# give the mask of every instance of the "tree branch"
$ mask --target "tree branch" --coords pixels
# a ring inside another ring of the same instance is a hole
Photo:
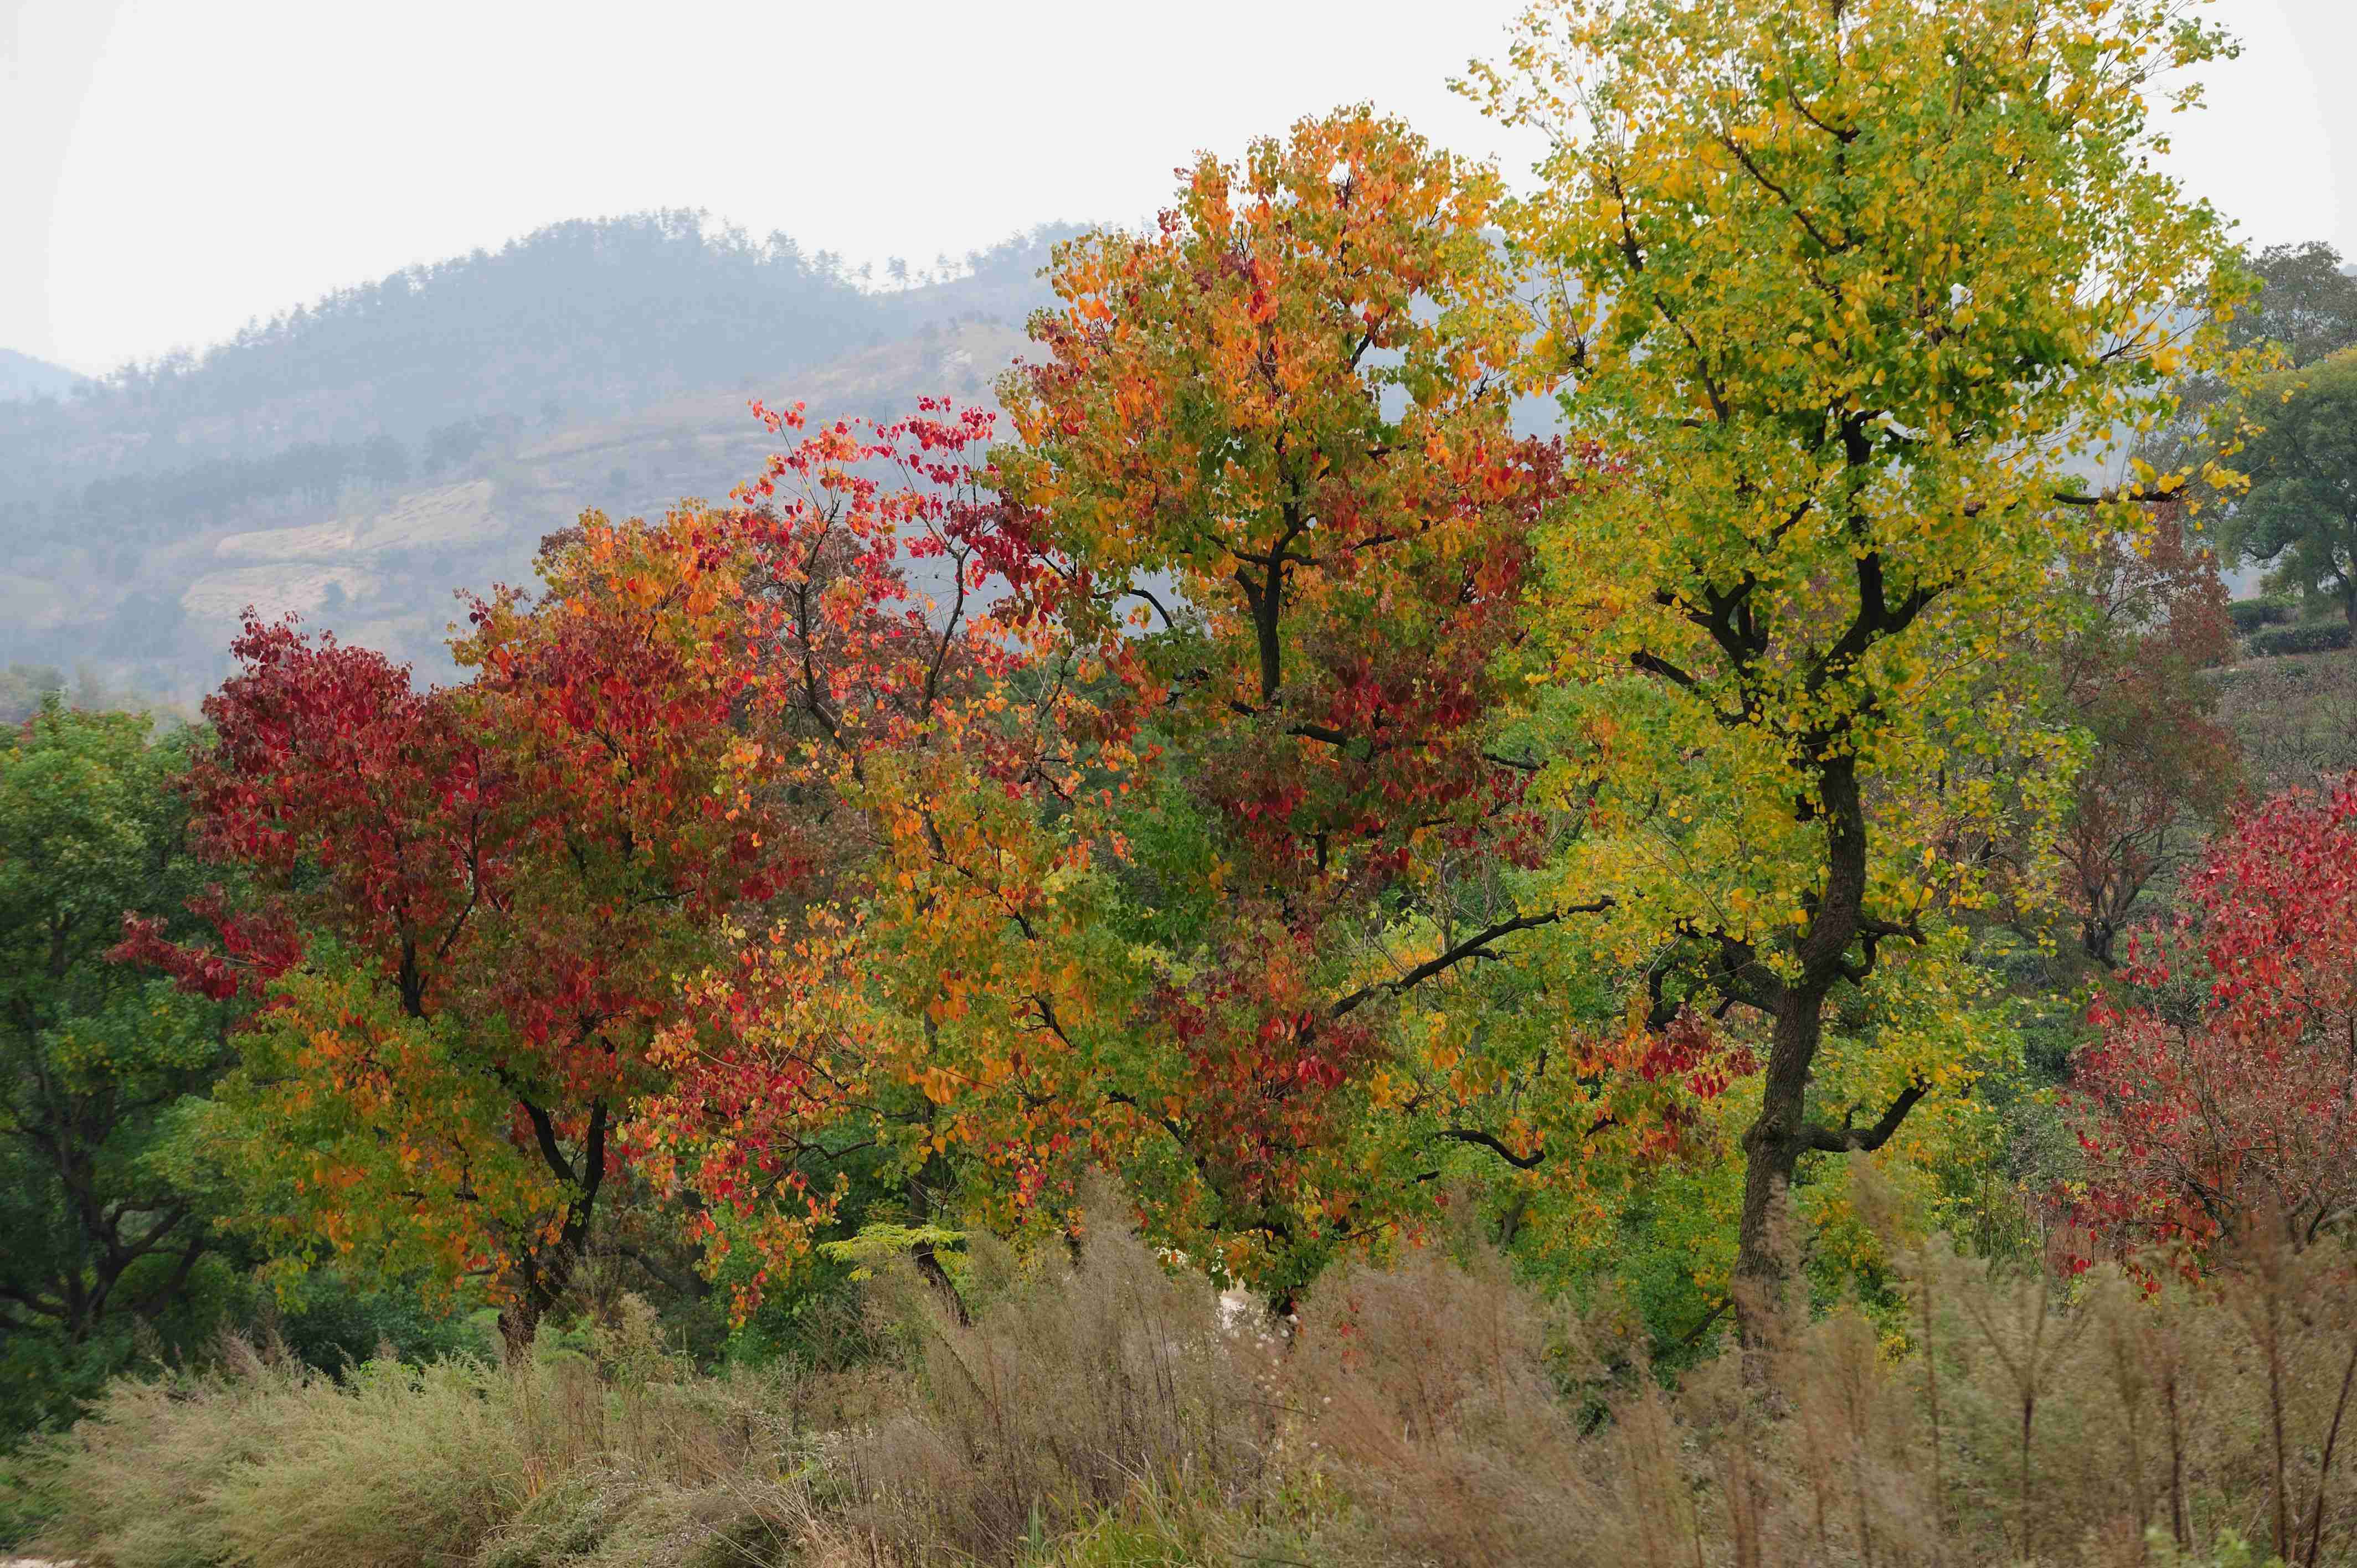
[[[1852,1109],[1839,1128],[1813,1123],[1803,1130],[1805,1148],[1831,1153],[1874,1152],[1883,1146],[1898,1129],[1912,1108],[1929,1092],[1929,1085],[1919,1079],[1901,1091],[1877,1123],[1867,1129],[1856,1129],[1851,1123]]]
[[[1495,1135],[1480,1129],[1446,1127],[1438,1130],[1437,1136],[1487,1149],[1518,1170],[1529,1171],[1546,1160],[1548,1150],[1544,1144],[1538,1145],[1527,1155],[1520,1155]],[[1580,1141],[1584,1144],[1617,1123],[1609,1113],[1600,1116],[1582,1135]]]
[[[1509,935],[1550,925],[1577,913],[1601,913],[1612,908],[1614,901],[1609,897],[1534,915],[1518,916],[1478,932],[1415,968],[1398,979],[1370,984],[1340,999],[1329,1009],[1329,1017],[1340,1018],[1378,995],[1401,993],[1467,960],[1490,955],[1489,947]]]

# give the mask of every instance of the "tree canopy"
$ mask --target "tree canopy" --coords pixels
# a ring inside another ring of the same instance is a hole
[[[2059,1065],[2091,1002],[2147,976],[2132,938],[2240,790],[2211,671],[2232,638],[2181,467],[2090,489],[2092,463],[2175,415],[2186,375],[2238,375],[2259,353],[2235,306],[2255,285],[2217,215],[2160,173],[2158,106],[2224,42],[2160,0],[1565,0],[1534,7],[1474,92],[1551,143],[1530,196],[1361,104],[1189,165],[1152,223],[1065,240],[996,413],[926,395],[899,419],[826,421],[753,403],[780,449],[730,496],[619,521],[594,509],[542,543],[531,585],[469,597],[451,686],[293,621],[249,618],[174,788],[224,886],[132,921],[115,973],[146,964],[239,1020],[234,1065],[179,1123],[283,1281],[330,1265],[498,1306],[515,1350],[613,1259],[676,1287],[691,1260],[743,1330],[834,1260],[903,1250],[941,1285],[960,1230],[1069,1239],[1092,1168],[1114,1172],[1155,1245],[1286,1305],[1337,1259],[1432,1235],[1463,1210],[1559,1283],[1621,1283],[1670,1355],[1734,1312],[1752,1349],[1806,1276],[1884,1292],[1894,1233],[1867,1225],[1831,1155],[1870,1160],[1932,1221],[2004,1176],[2003,1115],[2044,1116],[2029,1044]],[[2274,447],[2336,383],[2329,357],[2251,428],[2236,529],[2293,506]],[[2286,890],[2228,876],[2212,854],[2191,894],[2242,911]],[[2152,1042],[2110,1022],[2087,1082]],[[1534,437],[1515,418],[1551,399],[1561,428]]]
[[[2281,371],[2255,385],[2241,405],[2242,450],[2233,458],[2249,488],[2233,501],[2223,537],[2237,556],[2269,566],[2269,584],[2338,603],[2352,628],[2357,628],[2357,349],[2352,347],[2300,369]]]
[[[37,713],[0,737],[0,1218],[9,1240],[0,1262],[0,1359],[12,1403],[34,1346],[46,1335],[79,1348],[107,1341],[117,1355],[128,1355],[131,1322],[165,1316],[181,1302],[200,1260],[217,1246],[210,1213],[156,1163],[182,1096],[205,1090],[229,1061],[224,1011],[108,958],[128,913],[145,910],[179,930],[194,924],[185,906],[202,892],[203,871],[185,844],[186,805],[170,786],[188,759],[184,739],[156,740],[145,717],[72,711],[52,692]]]
[[[1624,456],[1624,480],[1562,510],[1539,543],[1546,587],[1538,620],[1574,700],[1564,719],[1610,737],[1611,832],[1566,866],[1583,891],[1609,895],[1631,950],[1670,944],[1695,995],[1767,1015],[1773,1031],[1746,1153],[1742,1272],[1764,1291],[1778,1278],[1770,1215],[1804,1153],[1878,1147],[1957,1066],[1931,1039],[1875,1029],[1841,1065],[1833,1098],[1814,1096],[1826,1004],[1839,991],[1880,995],[1899,948],[1914,970],[1942,952],[1940,929],[1992,897],[1986,845],[2007,797],[2051,788],[2061,737],[2040,732],[1990,657],[2007,620],[2037,614],[2058,563],[2086,528],[2141,529],[2130,505],[2086,494],[2066,465],[2115,426],[2148,424],[2169,410],[2168,378],[2187,349],[2214,349],[2214,324],[2179,325],[2233,271],[2219,219],[2152,166],[2147,97],[2222,44],[2166,4],[2108,4],[2067,15],[2029,0],[1693,5],[1567,0],[1530,11],[1505,63],[1478,79],[1494,110],[1551,134],[1546,188],[1514,226],[1525,252],[1562,280],[1545,348],[1572,381],[1563,401],[1574,432]]]

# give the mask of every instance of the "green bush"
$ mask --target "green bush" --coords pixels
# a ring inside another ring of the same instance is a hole
[[[2247,636],[2265,627],[2287,624],[2296,616],[2296,604],[2287,597],[2279,595],[2233,602],[2229,607],[2233,627],[2238,633]]]
[[[2251,639],[2252,650],[2259,656],[2269,657],[2347,650],[2352,646],[2352,628],[2344,621],[2327,621],[2276,628],[2260,632]]]

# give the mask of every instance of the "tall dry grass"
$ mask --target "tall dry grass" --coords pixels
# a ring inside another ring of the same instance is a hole
[[[892,1285],[893,1316],[904,1336],[915,1387],[905,1408],[847,1435],[834,1451],[838,1515],[869,1535],[914,1556],[1006,1560],[1049,1534],[1067,1531],[1135,1496],[1236,1500],[1253,1496],[1265,1481],[1277,1411],[1253,1376],[1241,1343],[1226,1332],[1216,1295],[1200,1277],[1174,1275],[1105,1208],[1092,1214],[1076,1251],[1055,1249],[968,1323],[909,1271]]]
[[[125,1568],[199,1568],[227,1563],[277,1568],[364,1568],[599,1561],[573,1549],[614,1541],[644,1549],[608,1562],[683,1563],[728,1529],[789,1539],[800,1521],[799,1494],[773,1479],[807,1402],[768,1379],[697,1377],[662,1354],[652,1337],[652,1314],[633,1301],[620,1322],[592,1333],[596,1355],[561,1354],[509,1366],[464,1358],[417,1367],[379,1359],[332,1377],[305,1366],[281,1347],[226,1339],[208,1370],[120,1380],[86,1419],[38,1459],[55,1520],[40,1550],[81,1563]]]
[[[883,1283],[874,1306],[877,1359],[855,1374],[703,1377],[661,1349],[651,1316],[633,1305],[594,1336],[591,1355],[411,1368],[382,1361],[326,1378],[265,1348],[232,1345],[208,1373],[123,1383],[47,1459],[48,1486],[65,1508],[48,1550],[101,1568],[459,1564],[502,1568],[783,1563],[1147,1563],[1738,1565],[2344,1563],[2357,1562],[2357,1262],[2341,1243],[2248,1255],[2200,1288],[1964,1258],[1937,1240],[1901,1253],[1904,1299],[1769,1325],[1745,1363],[1732,1353],[1670,1384],[1645,1363],[1642,1337],[1609,1302],[1579,1313],[1533,1295],[1497,1255],[1459,1243],[1335,1271],[1304,1302],[1297,1334],[1224,1322],[1207,1283],[1170,1273],[1120,1225],[1099,1219],[1075,1251],[976,1259],[970,1315],[956,1313],[910,1270]]]

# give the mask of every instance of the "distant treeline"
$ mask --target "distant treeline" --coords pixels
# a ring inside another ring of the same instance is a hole
[[[39,492],[48,499],[104,474],[181,472],[193,447],[216,460],[362,444],[380,435],[414,445],[457,416],[545,420],[554,412],[617,412],[684,389],[732,384],[831,358],[865,343],[904,334],[930,317],[985,308],[1018,317],[1045,295],[1034,280],[1050,233],[1025,233],[950,267],[955,282],[898,293],[876,292],[832,253],[808,253],[782,232],[759,240],[686,210],[672,210],[549,226],[500,248],[403,271],[296,308],[200,353],[183,351],[121,369],[66,401],[35,400],[0,405],[0,471],[11,476],[3,496]],[[317,454],[297,461],[307,473],[326,473]]]
[[[511,416],[475,415],[430,428],[414,447],[385,434],[350,441],[303,441],[265,456],[215,457],[130,479],[97,478],[40,495],[0,496],[0,527],[17,541],[87,542],[102,537],[121,546],[134,546],[167,535],[190,522],[217,522],[245,510],[274,502],[328,503],[352,483],[393,486],[460,469],[488,445],[513,435],[521,422]]]

